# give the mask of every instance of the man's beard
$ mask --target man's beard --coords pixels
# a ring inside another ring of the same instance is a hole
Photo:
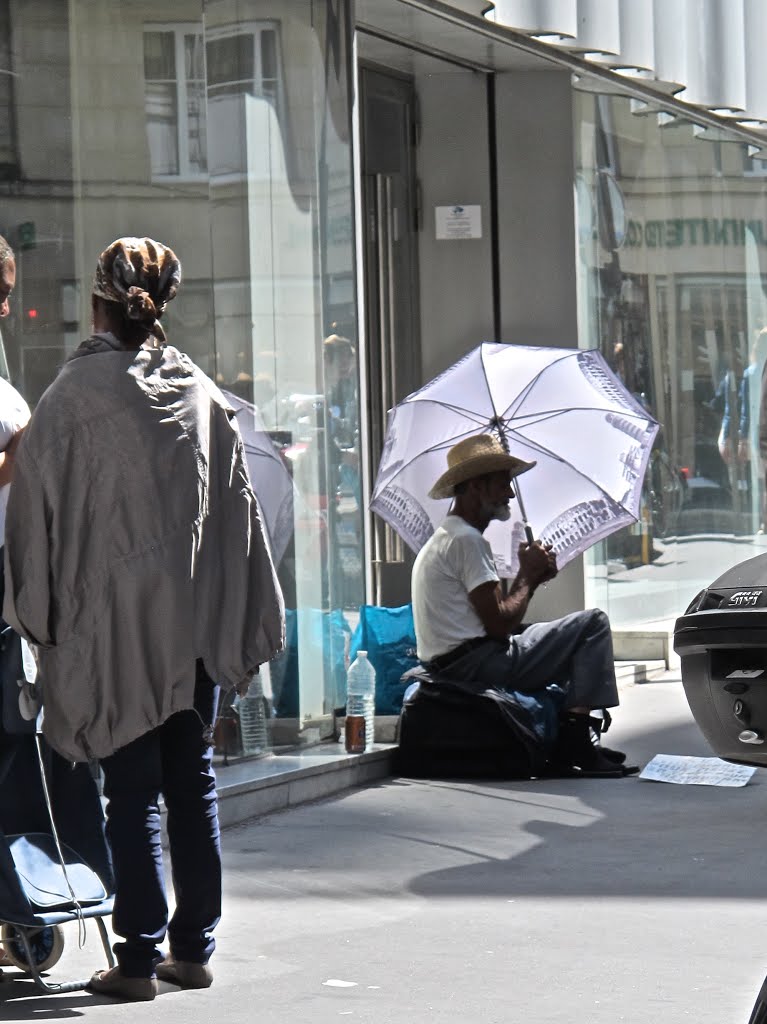
[[[484,502],[482,508],[483,516],[489,520],[487,521],[496,520],[501,522],[508,521],[511,515],[511,511],[508,502],[503,502],[496,505],[491,505]]]

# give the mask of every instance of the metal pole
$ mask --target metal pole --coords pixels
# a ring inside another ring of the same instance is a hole
[[[531,545],[535,543],[535,539],[533,531],[527,520],[527,517],[519,485],[518,478],[514,478],[514,486],[518,503],[522,517],[525,533],[528,543]]]

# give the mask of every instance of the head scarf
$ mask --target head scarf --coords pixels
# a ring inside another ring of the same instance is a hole
[[[93,294],[121,306],[129,319],[139,322],[162,343],[167,339],[159,320],[169,301],[176,295],[181,279],[181,264],[172,249],[149,238],[124,237],[115,241],[100,255],[93,283]]]

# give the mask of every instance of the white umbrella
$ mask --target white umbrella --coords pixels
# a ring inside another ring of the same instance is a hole
[[[389,412],[387,431],[371,506],[417,553],[449,510],[449,501],[429,499],[428,490],[447,467],[447,450],[459,440],[481,432],[496,432],[512,455],[538,465],[514,484],[518,497],[509,522],[492,522],[485,534],[492,547],[500,577],[513,577],[518,569],[517,547],[528,536],[552,544],[561,567],[599,540],[638,519],[643,479],[658,424],[615,376],[597,351],[483,343]]]
[[[257,498],[275,566],[279,565],[284,555],[294,530],[294,504],[300,500],[292,478],[266,429],[257,407],[228,391],[221,391],[229,404],[234,408],[242,439],[252,486]]]

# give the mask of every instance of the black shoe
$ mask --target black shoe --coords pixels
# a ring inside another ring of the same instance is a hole
[[[589,715],[569,712],[560,717],[559,730],[556,744],[550,760],[550,769],[561,777],[608,778],[623,778],[624,772],[621,763],[615,759],[607,756],[604,748],[592,742],[592,720]],[[620,757],[622,752],[612,752]]]
[[[626,755],[624,752],[611,749],[600,744],[596,747],[605,758],[614,763],[622,766],[626,760]]]
[[[601,742],[601,734],[607,731],[612,721],[609,711],[604,710],[602,719],[594,716],[589,716],[590,739],[593,745],[598,748],[607,759],[617,764],[623,764],[626,759],[626,753],[606,747]]]

